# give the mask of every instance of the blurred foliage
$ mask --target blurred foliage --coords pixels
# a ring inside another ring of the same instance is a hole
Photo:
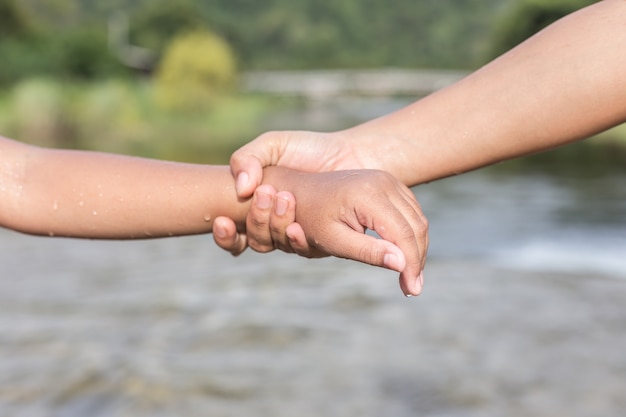
[[[105,33],[96,29],[86,28],[81,28],[76,30],[63,33],[50,39],[40,34],[32,34],[25,38],[4,40],[0,42],[0,55],[4,63],[0,68],[0,85],[9,85],[21,79],[33,77],[43,77],[85,80],[129,75],[130,73],[108,49]]]
[[[26,137],[35,137],[44,146],[57,147],[68,144],[63,142],[72,136],[67,130],[68,125],[65,112],[66,106],[66,98],[60,85],[50,80],[44,79],[32,79],[18,84],[15,88],[13,94],[13,119],[14,127]]]
[[[3,35],[0,39],[0,55],[2,62],[0,69],[0,85],[9,85],[26,78],[37,77],[79,79],[91,79],[127,75],[128,71],[111,52],[108,47],[106,25],[89,22],[80,25],[64,27],[43,26],[31,23],[40,21],[35,14],[29,13],[22,3],[12,0],[0,0],[0,31]]]
[[[196,2],[189,0],[180,0],[175,2],[159,0],[153,0],[133,16],[129,39],[132,43],[154,51],[158,57],[161,57],[166,47],[177,34],[203,29],[208,29],[207,24]]]
[[[29,24],[25,15],[14,0],[0,0],[0,36],[5,39],[23,36],[27,34],[30,30]]]
[[[519,44],[525,40],[559,19],[579,9],[598,1],[596,0],[519,0],[505,16],[501,17],[498,21],[492,37],[492,44],[488,53],[487,60],[491,60]]]
[[[227,163],[231,153],[246,142],[267,129],[266,121],[271,113],[292,103],[284,99],[247,95],[228,96],[221,98],[219,105],[202,111],[186,112],[172,112],[157,105],[154,99],[155,92],[154,83],[128,80],[108,80],[86,83],[67,82],[51,79],[40,78],[22,81],[9,90],[0,91],[0,134],[43,146],[95,150],[173,160],[209,163]]]
[[[385,0],[267,0],[259,3],[246,0],[67,0],[0,0],[1,27],[16,36],[0,38],[0,53],[6,57],[11,51],[10,68],[1,68],[0,83],[7,84],[15,81],[19,75],[41,74],[46,71],[54,77],[60,74],[82,77],[101,77],[103,72],[110,71],[117,77],[119,71],[106,61],[112,54],[105,50],[109,20],[116,14],[126,16],[130,23],[127,42],[150,50],[160,58],[166,46],[179,33],[197,29],[206,29],[218,34],[230,44],[242,69],[352,68],[393,66],[410,67],[466,68],[476,65],[487,43],[496,16],[515,0],[441,0],[429,2],[417,2],[413,0],[396,0],[392,8]],[[84,54],[87,58],[80,63],[66,56]],[[48,49],[68,51],[54,59]],[[91,49],[79,42],[90,38],[96,43]],[[89,68],[86,62],[95,59],[100,61]],[[59,48],[62,43],[68,43],[68,48]]]
[[[89,28],[81,28],[60,35],[50,46],[53,50],[53,60],[57,61],[56,68],[57,74],[62,76],[81,80],[101,78],[121,75],[126,71],[121,64],[108,48],[106,34],[101,30]]]
[[[391,4],[385,0],[267,0],[260,2],[245,0],[19,0],[0,0],[0,133],[44,145],[82,148],[202,162],[223,162],[240,145],[265,130],[264,121],[276,105],[275,98],[225,94],[237,79],[237,70],[403,67],[470,69],[483,64],[486,56],[512,47],[556,19],[593,1],[585,0],[443,0],[432,1],[396,0]],[[120,51],[111,48],[117,41],[146,49],[158,59],[153,72],[132,70],[121,65]],[[128,18],[129,28],[113,43],[109,26],[114,16]],[[219,156],[211,159],[217,148]]]
[[[230,90],[234,85],[236,74],[235,58],[228,44],[218,36],[207,31],[196,30],[176,36],[168,47],[156,73],[155,82],[158,103],[171,110],[183,110],[188,111],[201,110],[213,103],[218,96]]]
[[[195,30],[209,30],[223,38],[231,46],[241,70],[260,69],[411,67],[469,69],[481,65],[486,55],[500,52],[516,44],[555,19],[592,1],[586,0],[442,0],[433,1],[395,0],[392,7],[385,0],[267,0],[260,2],[244,0],[44,0],[0,0],[0,54],[4,59],[0,74],[0,85],[6,85],[24,77],[47,74],[53,77],[61,76],[93,79],[120,75],[123,71],[116,65],[114,55],[107,49],[108,24],[113,15],[124,15],[130,22],[125,42],[150,50],[160,60],[166,47],[178,34]]]
[[[269,0],[262,2],[252,2],[244,0],[215,0],[201,3],[211,26],[217,28],[234,46],[239,55],[244,68],[280,69],[396,66],[413,67],[464,68],[475,64],[476,52],[482,50],[495,16],[510,0],[443,0],[431,1],[397,0],[392,3],[381,0]]]

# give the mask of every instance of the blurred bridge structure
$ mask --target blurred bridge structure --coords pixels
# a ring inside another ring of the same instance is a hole
[[[447,86],[465,77],[467,73],[462,71],[444,70],[375,69],[370,70],[315,70],[293,71],[284,70],[272,71],[258,71],[243,73],[241,79],[241,88],[245,91],[290,96],[299,96],[312,99],[322,99],[341,96],[424,96]]]

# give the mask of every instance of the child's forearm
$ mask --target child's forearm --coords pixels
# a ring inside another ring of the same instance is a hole
[[[127,239],[210,233],[216,216],[229,216],[243,229],[249,202],[237,200],[231,175],[227,166],[212,166],[178,163],[91,152],[50,150],[14,143],[2,143],[2,202],[0,206],[0,224],[25,233],[103,239]]]

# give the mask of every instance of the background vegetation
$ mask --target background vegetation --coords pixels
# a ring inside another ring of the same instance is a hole
[[[381,0],[268,0],[261,2],[237,0],[0,0],[0,134],[50,146],[80,147],[169,158],[211,160],[217,149],[223,157],[264,129],[263,121],[278,106],[292,103],[270,97],[250,96],[236,90],[238,74],[250,70],[402,67],[408,68],[473,69],[518,43],[556,19],[593,1],[589,0],[445,0],[430,1],[398,0],[391,3]]]

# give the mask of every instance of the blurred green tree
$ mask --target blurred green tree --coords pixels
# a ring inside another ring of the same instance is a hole
[[[167,48],[155,76],[157,102],[165,108],[180,110],[200,110],[205,109],[212,104],[218,96],[228,91],[234,86],[236,77],[236,62],[234,54],[227,42],[217,35],[206,30],[198,30],[191,32],[185,32],[175,37]]]
[[[134,12],[130,30],[130,42],[153,51],[157,57],[161,57],[168,43],[178,34],[182,32],[206,28],[206,24],[197,2],[189,0],[181,0],[174,2],[166,0],[149,2]]]
[[[521,0],[512,7],[509,13],[499,20],[495,28],[492,43],[486,60],[488,61],[502,54],[525,40],[557,20],[581,8],[596,2],[598,0]]]
[[[50,42],[51,54],[51,72],[58,76],[65,78],[81,80],[90,80],[124,75],[128,72],[108,48],[106,33],[103,28],[93,27],[80,27],[61,33]]]
[[[30,33],[30,25],[24,12],[19,7],[16,1],[12,0],[0,0],[0,36],[4,38],[10,37],[15,38],[23,36]]]

